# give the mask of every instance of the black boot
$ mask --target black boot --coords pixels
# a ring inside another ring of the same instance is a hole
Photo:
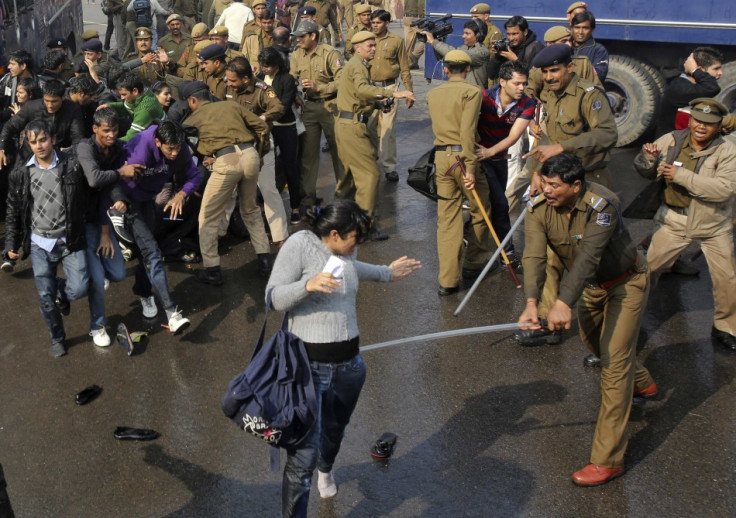
[[[199,281],[208,284],[212,285],[219,286],[223,284],[223,280],[220,266],[213,267],[208,267],[204,269],[196,270],[195,275]]]
[[[270,253],[264,253],[262,254],[257,254],[258,263],[257,267],[259,272],[264,278],[268,278],[270,275],[272,267]]]

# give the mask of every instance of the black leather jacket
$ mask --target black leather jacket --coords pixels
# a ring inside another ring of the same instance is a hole
[[[66,240],[67,248],[71,251],[77,251],[83,249],[86,245],[85,234],[85,217],[87,209],[89,189],[84,173],[74,154],[57,151],[62,180],[62,187],[66,217]],[[7,202],[6,233],[4,257],[11,250],[21,253],[21,257],[27,257],[30,253],[31,215],[30,166],[26,166],[25,162],[19,162],[9,177],[9,186]]]

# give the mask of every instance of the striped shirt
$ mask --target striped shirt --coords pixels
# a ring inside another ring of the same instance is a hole
[[[525,94],[519,99],[502,108],[500,100],[500,85],[495,85],[489,89],[483,91],[480,117],[478,121],[478,132],[480,136],[480,142],[482,146],[489,148],[506,138],[509,134],[513,125],[518,118],[529,120],[534,118],[536,106],[536,101]],[[491,158],[502,158],[506,155],[505,151]]]

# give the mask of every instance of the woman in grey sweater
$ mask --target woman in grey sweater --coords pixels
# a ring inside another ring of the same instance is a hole
[[[313,380],[320,408],[320,416],[308,438],[298,448],[288,451],[282,486],[283,517],[306,516],[313,470],[319,468],[318,488],[322,499],[336,496],[337,488],[332,473],[332,467],[348,423],[365,381],[365,365],[360,355],[356,311],[356,296],[360,279],[387,282],[405,277],[421,266],[419,261],[403,256],[385,267],[361,262],[356,259],[357,244],[364,240],[370,227],[370,217],[353,201],[341,200],[308,215],[313,229],[295,233],[286,240],[276,259],[267,288],[274,309],[289,312],[289,330],[303,340],[311,363]]]

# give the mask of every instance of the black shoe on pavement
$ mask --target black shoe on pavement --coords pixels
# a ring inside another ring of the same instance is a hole
[[[223,284],[223,280],[220,266],[216,266],[214,267],[209,267],[204,269],[200,269],[195,271],[195,275],[198,280],[203,283],[212,285],[219,286]]]
[[[511,252],[507,252],[506,254],[509,260],[510,265],[516,273],[521,273],[523,268],[521,260],[517,254],[513,251]],[[508,266],[504,264],[504,265],[508,270]]]
[[[385,177],[387,181],[394,182],[398,182],[399,178],[399,176],[397,172],[396,171],[393,171],[385,173]]]
[[[257,254],[258,264],[257,268],[260,274],[265,278],[269,278],[272,268],[271,259],[270,254],[266,253],[261,254]]]
[[[321,148],[321,152],[326,153],[330,152],[330,148],[329,143],[325,143]]]
[[[534,330],[532,329],[527,329],[518,331],[514,334],[514,338],[523,346],[536,346],[546,344],[550,344],[552,345],[561,343],[562,339],[562,330],[549,331],[546,327],[547,323],[544,319],[540,319],[541,329]]]
[[[118,239],[128,246],[132,246],[134,243],[134,239],[131,233],[127,227],[127,219],[124,213],[122,213],[114,209],[108,209],[107,214],[112,224],[114,232]]]
[[[368,240],[373,241],[384,241],[389,239],[389,235],[375,228],[372,229],[371,229],[368,235]]]
[[[8,273],[13,272],[15,265],[15,260],[5,259],[4,259],[1,266],[0,265],[0,270],[1,270]]]
[[[732,335],[731,334],[717,329],[713,327],[711,332],[711,336],[719,343],[723,346],[727,348],[732,350],[736,350],[736,336]]]
[[[438,290],[438,295],[442,297],[444,296],[448,296],[452,294],[457,293],[459,290],[459,286],[451,287],[444,287],[440,286]]]
[[[598,357],[594,354],[590,354],[584,358],[583,363],[585,367],[596,368],[600,367],[601,363],[600,358]]]

